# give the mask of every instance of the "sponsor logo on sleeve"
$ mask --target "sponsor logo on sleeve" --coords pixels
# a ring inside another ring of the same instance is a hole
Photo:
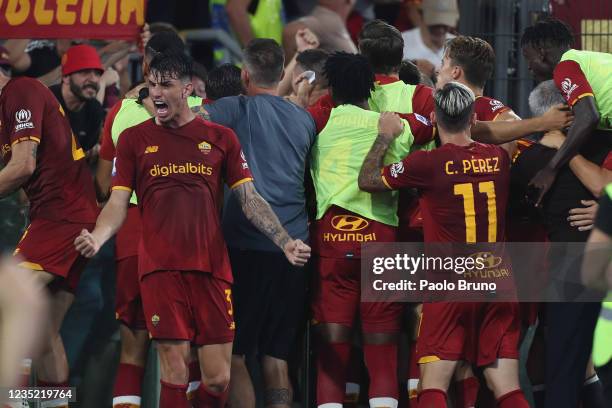
[[[566,99],[568,100],[570,99],[573,92],[578,88],[577,84],[572,83],[571,79],[566,77],[562,82],[561,85],[562,90],[565,95]]]
[[[247,163],[246,160],[244,152],[241,149],[240,156],[242,160],[242,169],[245,170],[249,168]]]
[[[431,124],[429,120],[423,116],[416,113],[414,113],[415,118],[422,123],[427,126],[431,126]]]
[[[15,132],[20,131],[26,129],[32,129],[35,127],[31,121],[31,111],[26,109],[21,109],[15,113],[15,118],[17,123],[15,127]]]
[[[399,162],[391,165],[390,170],[390,174],[393,178],[397,178],[400,173],[401,175],[404,171],[404,167],[403,162]]]
[[[495,99],[491,99],[490,102],[492,112],[495,112],[500,109],[504,108],[504,104],[500,101]]]

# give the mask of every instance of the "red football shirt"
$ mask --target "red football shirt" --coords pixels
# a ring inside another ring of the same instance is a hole
[[[594,96],[591,86],[579,65],[576,61],[566,60],[561,62],[554,68],[553,77],[555,84],[569,105],[572,106],[581,98],[587,96]]]
[[[226,248],[220,225],[220,214],[224,180],[231,188],[253,179],[244,157],[237,137],[231,129],[196,118],[178,129],[167,128],[159,125],[152,119],[125,130],[120,137],[117,148],[116,171],[113,181],[113,189],[136,190],[142,216],[143,232],[139,253],[139,270],[141,275],[160,270],[190,270],[211,273],[217,278],[232,283],[232,275]]]
[[[506,106],[500,101],[496,99],[491,98],[484,96],[478,96],[475,101],[474,110],[477,116],[477,120],[482,121],[495,121],[500,114],[513,110],[511,108]]]
[[[95,223],[98,211],[92,177],[85,163],[85,155],[71,130],[70,125],[58,101],[48,88],[35,79],[24,77],[10,79],[0,95],[0,141],[2,156],[5,163],[10,162],[12,146],[22,141],[31,140],[39,144],[37,154],[35,171],[26,183],[22,186],[30,202],[30,220],[40,218],[52,221],[79,223]]]
[[[115,104],[109,111],[106,116],[102,131],[101,141],[100,146],[99,157],[105,160],[109,161],[113,161],[115,157],[116,153],[116,148],[113,141],[112,136],[112,127],[116,116],[120,109],[122,105],[123,99]]]
[[[510,160],[506,151],[498,146],[474,142],[467,146],[459,146],[449,143],[431,151],[418,151],[411,154],[400,162],[385,167],[383,171],[383,181],[392,189],[412,187],[419,189],[419,202],[422,213],[425,242],[494,242],[503,241],[506,208],[508,196]]]

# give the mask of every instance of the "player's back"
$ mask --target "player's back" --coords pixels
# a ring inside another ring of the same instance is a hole
[[[449,143],[431,152],[417,152],[412,154],[426,155],[431,178],[420,188],[421,194],[420,203],[423,216],[425,242],[492,242],[503,241],[504,221],[508,196],[510,160],[505,150],[498,146],[474,142],[467,146],[459,146]]]
[[[30,201],[30,219],[41,218],[53,221],[63,221],[79,223],[88,223],[95,222],[97,211],[93,182],[85,161],[85,155],[72,132],[67,118],[59,103],[50,90],[37,80],[25,77],[11,79],[4,88],[0,97],[0,105],[2,121],[2,127],[0,131],[0,142],[5,148],[4,161],[8,162],[11,156],[10,148],[20,141],[31,140],[39,144],[36,155],[36,168],[33,174],[23,186],[24,190]]]

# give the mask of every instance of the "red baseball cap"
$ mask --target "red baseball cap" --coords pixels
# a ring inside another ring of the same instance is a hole
[[[62,75],[69,75],[78,71],[90,69],[95,69],[103,72],[104,70],[99,56],[95,48],[89,45],[81,44],[82,45],[71,46],[63,56],[62,59]]]
[[[0,66],[11,66],[11,64],[9,60],[9,55],[8,51],[5,47],[1,46],[0,47]]]

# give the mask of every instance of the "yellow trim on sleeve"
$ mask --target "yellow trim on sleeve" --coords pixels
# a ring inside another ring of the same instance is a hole
[[[588,93],[584,93],[578,96],[571,105],[572,106],[576,104],[581,98],[589,96],[594,97],[594,94],[590,92],[586,92]]]
[[[384,175],[381,175],[382,182],[383,182],[388,189],[393,190],[393,189],[387,181]]]
[[[421,357],[418,361],[418,364],[425,364],[438,361],[442,360],[439,357],[432,355],[428,356]]]
[[[44,268],[39,264],[25,261],[19,263],[18,266],[24,268],[37,271],[44,271]]]
[[[24,136],[26,137],[21,137],[17,139],[11,143],[11,146],[13,146],[18,143],[25,141],[31,140],[36,142],[36,143],[40,144],[40,138],[33,136]]]
[[[114,186],[110,189],[113,190],[120,190],[125,191],[132,192],[132,189],[128,187],[124,186],[120,186],[118,185],[119,186]]]
[[[247,178],[242,179],[230,186],[230,189],[232,189],[241,185],[247,182],[252,181],[254,179],[249,177]]]

